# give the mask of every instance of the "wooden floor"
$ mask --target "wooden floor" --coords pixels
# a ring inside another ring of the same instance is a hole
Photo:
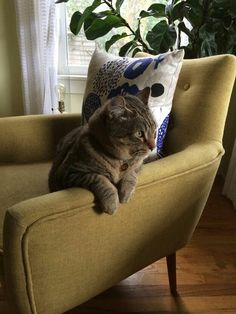
[[[229,201],[221,195],[222,183],[221,179],[217,178],[202,217],[191,241],[188,246],[177,253],[177,267],[178,297],[172,297],[169,292],[167,272],[165,259],[159,261],[128,278],[107,291],[86,303],[66,313],[67,314],[83,314],[130,313],[143,314],[147,313],[151,314],[158,313],[197,313],[206,314],[229,313],[236,314],[236,212]],[[6,303],[3,298],[2,290],[0,293],[0,313],[4,314],[8,314]]]

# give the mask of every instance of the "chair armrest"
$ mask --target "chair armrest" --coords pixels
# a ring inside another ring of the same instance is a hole
[[[179,152],[170,155],[166,157],[150,163],[146,164],[143,168],[142,174],[139,178],[139,184],[143,185],[166,180],[170,180],[172,177],[181,176],[189,172],[194,172],[209,165],[222,158],[224,154],[224,149],[221,143],[217,141],[207,141],[205,142],[198,142],[188,146]]]
[[[215,142],[202,142],[193,144],[189,146],[182,151],[158,160],[145,164],[139,176],[138,187],[167,180],[177,176],[181,176],[189,172],[193,172],[205,167],[218,160],[223,156],[224,150],[221,143]],[[49,216],[57,215],[75,209],[76,211],[79,209],[94,207],[94,196],[90,191],[80,188],[71,188],[69,189],[33,198],[19,203],[9,209],[8,212],[20,226],[27,228],[39,220]]]
[[[94,197],[92,193],[84,189],[74,188],[45,195],[19,203],[10,208],[7,212],[4,224],[4,260],[7,291],[17,313],[42,313],[46,314],[61,313],[83,302],[151,263],[174,252],[185,245],[191,236],[200,216],[206,201],[216,173],[223,151],[221,144],[214,142],[197,143],[188,147],[183,151],[155,162],[145,165],[140,175],[137,190],[133,200],[126,204],[121,205],[117,213],[112,216],[100,213],[95,209]]]

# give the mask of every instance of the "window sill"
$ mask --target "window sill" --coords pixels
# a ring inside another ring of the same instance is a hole
[[[61,80],[79,80],[83,81],[85,80],[86,82],[87,78],[87,75],[79,75],[63,74],[58,74],[58,79]]]
[[[58,75],[58,81],[64,85],[66,89],[66,94],[78,94],[83,95],[86,87],[87,76],[83,75]]]
[[[82,111],[82,106],[83,98],[86,86],[87,78],[87,76],[83,75],[58,75],[58,82],[64,85],[65,87],[65,104],[66,112],[79,113],[83,112]]]

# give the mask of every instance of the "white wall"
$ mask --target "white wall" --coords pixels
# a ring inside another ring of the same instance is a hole
[[[63,84],[64,85],[66,89],[65,104],[65,108],[66,112],[81,113],[82,109],[83,95],[85,90],[86,82],[86,77],[82,77],[72,76],[70,78],[66,76],[59,76],[59,82]]]
[[[23,104],[21,88],[20,60],[19,59],[17,40],[16,29],[15,13],[14,6],[14,1],[5,0],[1,0],[0,3],[0,117],[7,116],[15,115],[19,115],[23,114]]]

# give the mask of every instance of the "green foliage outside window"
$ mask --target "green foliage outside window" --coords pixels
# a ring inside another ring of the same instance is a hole
[[[119,55],[124,56],[128,54],[133,55],[139,51],[155,54],[162,53],[175,48],[184,48],[186,58],[195,58],[219,54],[228,53],[236,55],[236,0],[163,0],[155,1],[145,9],[140,10],[137,16],[133,17],[136,22],[134,27],[126,18],[122,12],[122,6],[128,3],[128,0],[94,0],[91,4],[84,7],[73,7],[70,25],[71,32],[76,35],[83,29],[85,35],[87,39],[92,40],[106,36],[105,47],[107,51],[115,44],[120,41],[126,41],[119,49]],[[188,39],[188,44],[182,46],[181,41],[181,34],[184,33]],[[73,1],[74,0],[58,0],[57,3]]]

